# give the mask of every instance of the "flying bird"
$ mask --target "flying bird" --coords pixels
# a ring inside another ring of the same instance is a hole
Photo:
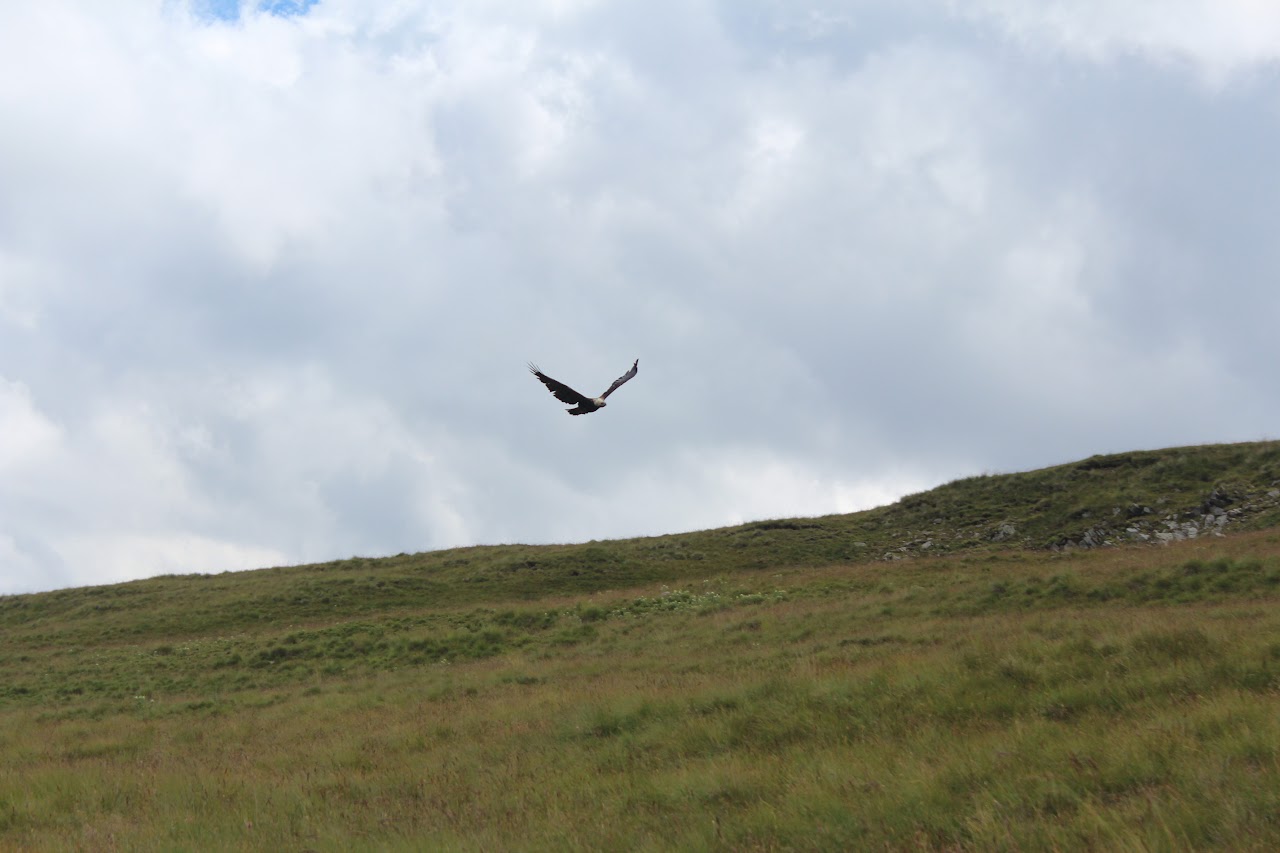
[[[596,398],[589,398],[566,385],[544,374],[532,362],[528,365],[530,370],[551,392],[559,400],[564,403],[575,404],[575,407],[567,410],[570,415],[579,415],[593,412],[606,406],[606,398],[638,373],[638,358],[627,373],[615,380],[603,394]]]

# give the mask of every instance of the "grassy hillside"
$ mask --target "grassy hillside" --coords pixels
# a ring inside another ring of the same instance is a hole
[[[1274,850],[1280,841],[1280,442],[1123,453],[1023,474],[971,477],[863,514],[755,523],[699,533],[578,545],[484,547],[210,576],[167,577],[117,585],[0,599],[0,848],[26,849],[830,849],[1216,848]]]

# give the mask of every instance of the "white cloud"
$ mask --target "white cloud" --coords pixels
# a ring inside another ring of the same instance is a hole
[[[7,324],[20,330],[29,332],[35,329],[39,321],[37,310],[38,300],[37,291],[48,285],[52,277],[40,262],[0,251],[0,324]]]
[[[860,511],[891,503],[904,495],[937,484],[921,474],[903,471],[880,471],[857,479],[814,469],[808,459],[785,456],[762,448],[753,450],[743,449],[717,452],[689,460],[692,472],[705,482],[705,490],[721,496],[711,505],[718,507],[733,506],[733,511],[706,519],[707,527],[785,516],[811,516]]]
[[[0,590],[486,542],[567,540],[666,532],[753,518],[846,511],[971,472],[1034,467],[1113,448],[1258,437],[1280,412],[1267,366],[1280,250],[1273,249],[1277,116],[1261,87],[1240,86],[1230,98],[1204,97],[1181,67],[1232,75],[1270,63],[1272,12],[1236,2],[1212,22],[1201,4],[1154,5],[873,3],[856,9],[778,4],[369,3],[327,0],[288,18],[246,9],[231,23],[193,17],[185,3],[102,5],[55,0],[11,10],[0,39],[0,377],[0,469]],[[599,415],[571,419],[522,369],[528,359],[595,394],[639,356],[641,373]],[[1012,50],[991,32],[1012,35],[1031,49]]]
[[[0,445],[0,474],[14,474],[20,467],[36,467],[55,450],[61,438],[61,431],[55,423],[38,410],[32,401],[29,389],[22,382],[10,382],[0,375],[0,436],[4,437]]]
[[[1280,8],[1267,0],[1129,0],[1120,4],[1103,0],[1051,0],[1029,3],[1018,0],[985,0],[979,3],[955,3],[952,7],[968,15],[992,17],[1012,36],[1033,46],[1047,46],[1097,61],[1127,54],[1159,62],[1184,63],[1197,69],[1207,81],[1219,86],[1235,75],[1280,62]]]
[[[64,570],[57,579],[60,586],[80,586],[127,581],[165,574],[214,573],[284,565],[291,562],[284,552],[186,534],[113,535],[105,532],[96,535],[78,536],[60,544],[56,551]],[[7,591],[18,591],[28,588],[37,588],[29,579],[31,574],[16,574],[8,580]]]

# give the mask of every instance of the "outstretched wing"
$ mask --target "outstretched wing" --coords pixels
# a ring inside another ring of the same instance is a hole
[[[610,387],[601,396],[602,399],[607,397],[625,383],[637,375],[638,371],[638,358],[633,364],[632,368],[625,374],[614,381]]]
[[[530,370],[551,392],[557,399],[564,403],[589,406],[595,408],[591,400],[568,386],[542,373],[533,363],[528,364]]]

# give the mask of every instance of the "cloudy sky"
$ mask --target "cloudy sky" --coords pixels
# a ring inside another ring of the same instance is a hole
[[[166,573],[211,572],[483,543],[578,541],[699,529],[754,519],[853,511],[967,475],[1032,469],[1104,452],[1280,436],[1275,347],[1280,290],[1280,5],[1252,0],[869,0],[865,2],[357,0],[45,0],[6,8],[0,52],[0,594],[102,583]],[[641,371],[600,413],[574,419],[526,372],[525,362],[596,395],[638,357]]]

